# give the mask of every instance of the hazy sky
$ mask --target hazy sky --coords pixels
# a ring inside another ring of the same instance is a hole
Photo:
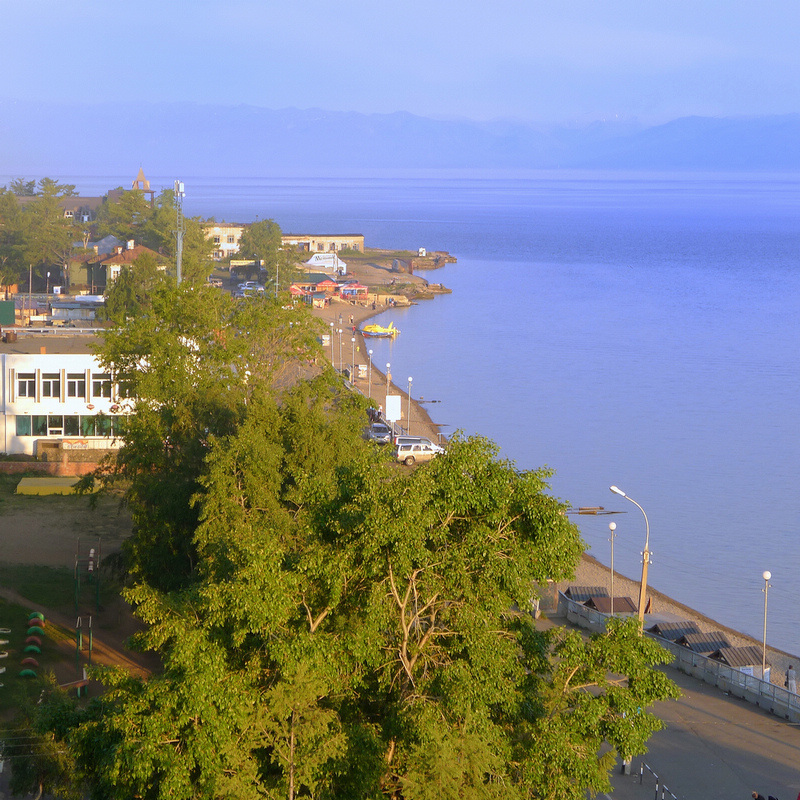
[[[559,121],[621,117],[656,122],[683,115],[740,115],[800,112],[800,1],[791,0],[496,0],[490,3],[471,0],[182,0],[85,0],[76,4],[57,0],[0,0],[4,33],[0,59],[4,81],[0,96],[9,99],[92,101],[180,101],[371,112],[406,111],[430,117]]]

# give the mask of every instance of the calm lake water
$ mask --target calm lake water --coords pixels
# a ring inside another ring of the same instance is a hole
[[[626,513],[611,517],[575,517],[594,557],[610,563],[608,521],[616,521],[615,567],[629,577],[639,575],[646,527],[640,510],[607,489],[615,483],[645,508],[650,522],[650,584],[726,624],[761,638],[764,611],[763,570],[770,570],[768,642],[791,652],[800,653],[800,612],[795,584],[799,574],[800,455],[800,177],[548,174],[515,177],[403,176],[336,179],[186,179],[186,214],[243,222],[273,217],[285,232],[364,233],[368,246],[439,249],[451,251],[459,261],[426,276],[453,289],[453,294],[383,315],[403,331],[395,342],[374,341],[374,363],[381,368],[391,361],[393,378],[402,387],[413,376],[413,395],[427,399],[432,417],[448,434],[456,429],[488,436],[521,468],[551,467],[553,493],[576,506],[599,506]],[[100,193],[131,180],[66,178],[84,194]],[[172,186],[172,179],[151,179],[156,186]]]

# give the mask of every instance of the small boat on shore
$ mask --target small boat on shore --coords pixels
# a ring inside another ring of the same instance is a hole
[[[391,338],[401,333],[398,329],[394,327],[394,323],[390,322],[389,326],[383,326],[375,324],[370,324],[362,326],[358,331],[364,336],[370,338]]]

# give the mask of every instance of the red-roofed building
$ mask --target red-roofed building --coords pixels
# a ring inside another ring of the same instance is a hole
[[[91,263],[98,273],[104,274],[104,282],[106,286],[113,282],[119,275],[123,267],[132,266],[137,259],[144,255],[149,255],[154,258],[159,269],[166,270],[168,266],[164,256],[142,245],[136,245],[132,239],[125,247],[117,247],[114,253],[101,257]]]

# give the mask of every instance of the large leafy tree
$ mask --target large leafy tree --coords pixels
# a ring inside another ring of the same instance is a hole
[[[112,235],[122,240],[138,239],[142,226],[153,213],[153,209],[142,191],[138,189],[126,190],[119,186],[103,203],[98,211],[96,225],[97,234],[101,237]]]
[[[14,192],[3,188],[0,192],[0,284],[7,286],[11,284],[20,282],[27,271],[28,266],[25,259],[26,243],[23,214]]]
[[[261,263],[267,279],[272,285],[272,292],[276,289],[281,290],[289,286],[297,276],[297,268],[290,254],[282,248],[281,229],[273,219],[266,219],[251,224],[244,231],[240,240],[239,253],[242,258],[254,260]]]
[[[142,227],[141,234],[142,243],[167,256],[174,262],[176,258],[177,244],[177,212],[173,190],[165,189],[157,199],[153,212]],[[206,234],[200,217],[183,217],[184,232],[182,258],[182,280],[192,283],[203,283],[211,272],[211,256],[214,246]]]
[[[100,235],[110,234],[126,240],[133,240],[165,256],[174,263],[176,256],[176,242],[177,216],[173,191],[169,189],[162,191],[152,205],[141,190],[120,191],[111,200],[107,200],[99,210],[97,226]],[[198,216],[183,219],[185,229],[182,262],[182,277],[191,283],[204,282],[210,270],[212,246],[204,231],[202,221]]]
[[[129,550],[134,584],[127,594],[148,626],[139,643],[160,653],[165,668],[147,681],[116,671],[103,675],[109,692],[75,717],[68,730],[52,732],[74,759],[75,773],[96,798],[397,798],[555,798],[571,800],[608,788],[608,771],[615,752],[634,755],[658,724],[646,708],[675,690],[653,666],[669,656],[638,633],[635,620],[593,638],[536,631],[527,610],[537,582],[570,576],[583,545],[560,502],[548,495],[547,471],[520,472],[483,438],[454,439],[445,455],[410,472],[359,439],[364,406],[328,372],[312,370],[300,381],[317,351],[311,319],[266,301],[237,303],[219,293],[165,286],[155,290],[151,310],[109,337],[104,356],[139,400],[116,470],[127,482],[137,528]]]
[[[158,285],[168,279],[159,268],[156,258],[150,253],[144,253],[136,258],[131,266],[123,268],[106,293],[105,309],[106,317],[119,325],[126,325],[129,319],[149,313],[151,306],[151,300]]]
[[[65,217],[59,199],[75,195],[75,185],[62,184],[50,178],[42,178],[38,183],[38,189],[34,200],[25,205],[23,217],[26,243],[25,258],[37,271],[42,278],[47,271],[59,270],[62,279],[66,284],[67,267],[72,253],[75,230],[70,220]]]

